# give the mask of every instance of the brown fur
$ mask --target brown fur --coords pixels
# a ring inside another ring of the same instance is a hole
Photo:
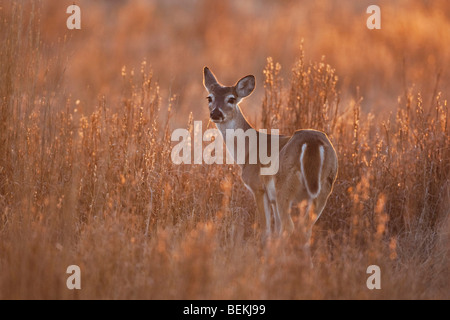
[[[252,192],[256,201],[258,217],[261,228],[266,231],[266,235],[271,234],[271,221],[269,213],[274,215],[277,231],[282,234],[285,230],[288,234],[293,233],[294,227],[290,212],[291,205],[307,200],[314,209],[317,218],[308,227],[308,240],[310,235],[312,227],[319,217],[331,192],[337,173],[338,166],[336,153],[330,141],[324,132],[309,129],[296,131],[292,136],[279,135],[279,168],[278,173],[272,176],[261,175],[260,171],[262,164],[240,164],[242,180]],[[204,68],[204,84],[209,93],[214,96],[214,100],[210,104],[210,110],[220,109],[224,116],[224,120],[215,124],[221,132],[226,142],[226,129],[254,130],[243,114],[237,103],[252,92],[254,88],[254,76],[245,77],[238,81],[235,86],[227,87],[218,83],[215,77],[209,69]],[[265,197],[272,203],[276,203],[276,213],[263,205]],[[257,152],[259,145],[246,145],[246,160],[250,152]],[[301,150],[303,144],[308,144],[303,158],[304,173],[302,173],[300,160]],[[226,97],[231,94],[236,95],[237,99],[236,105],[231,105],[226,102]],[[269,144],[271,135],[257,132],[258,139],[268,139]],[[319,149],[322,145],[324,149],[324,159],[321,165]],[[299,172],[305,180],[306,178],[309,194],[305,182],[298,178]],[[317,197],[313,198],[309,195],[320,190]],[[245,95],[239,95],[239,91]],[[321,175],[319,180],[320,167]]]

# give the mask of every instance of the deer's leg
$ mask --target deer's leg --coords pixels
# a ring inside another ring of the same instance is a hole
[[[271,225],[272,207],[267,192],[265,192],[264,195],[264,209],[266,225],[266,231],[267,235],[270,235],[272,231]]]
[[[307,212],[307,221],[308,221],[305,247],[304,248],[308,255],[310,260],[311,267],[313,267],[311,252],[311,241],[312,231],[313,227],[319,218],[322,213],[325,206],[330,193],[330,191],[326,190],[322,190],[318,197],[313,200],[309,200],[308,205]]]
[[[269,219],[269,223],[267,223],[266,206],[265,204],[266,200],[265,192],[258,190],[254,192],[255,200],[257,208],[257,216],[260,227],[262,232],[265,232],[266,235],[270,234],[270,221]],[[270,218],[270,214],[269,217]]]
[[[294,230],[294,226],[290,213],[291,200],[287,194],[283,194],[283,193],[280,189],[280,192],[277,191],[277,198],[276,203],[278,215],[279,215],[281,224],[279,232],[281,236],[285,230],[289,236]]]
[[[312,201],[312,205],[309,206],[309,222],[310,220],[308,227],[308,235],[307,239],[309,244],[313,227],[321,215],[325,206],[327,202],[327,200],[330,194],[330,190],[329,188],[327,189],[323,189],[320,193],[317,198],[316,198]]]
[[[281,234],[281,220],[280,215],[277,208],[276,201],[271,201],[271,205],[272,211],[274,214],[275,231],[274,232],[279,235]]]
[[[307,205],[305,214],[306,216],[304,222],[305,220],[306,226],[306,234],[305,241],[306,239],[305,246],[304,244],[305,248],[309,252],[312,230],[313,226],[317,220],[316,211],[316,199],[312,199],[310,198]]]
[[[270,210],[273,215],[274,219],[274,230],[275,234],[280,234],[281,226],[281,221],[280,216],[277,209],[276,200],[276,195],[275,180],[273,177],[267,184],[265,189],[267,197],[268,202],[270,207]]]

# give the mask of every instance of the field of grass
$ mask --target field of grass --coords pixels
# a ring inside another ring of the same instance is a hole
[[[66,8],[74,1],[0,1],[0,299],[450,299],[449,231],[450,177],[449,91],[450,85],[450,5],[445,1],[344,1],[206,1],[77,1],[82,13],[82,30],[66,29]],[[289,238],[273,239],[264,245],[260,241],[253,198],[239,178],[239,169],[233,165],[174,165],[171,160],[171,132],[176,128],[192,128],[193,120],[202,120],[204,129],[210,126],[201,69],[207,64],[225,84],[231,84],[244,75],[256,74],[257,91],[242,104],[242,108],[256,128],[276,128],[287,135],[302,127],[326,131],[336,149],[339,161],[338,177],[324,212],[313,230],[312,244],[313,270],[302,249],[302,220],[295,215],[297,231]],[[382,30],[366,29],[366,7],[377,3],[382,9]],[[67,290],[68,265],[79,265],[82,277],[82,290]],[[378,265],[381,269],[381,290],[367,290],[367,266]]]

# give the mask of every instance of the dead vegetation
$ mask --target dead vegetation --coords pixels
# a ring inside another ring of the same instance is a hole
[[[168,62],[163,55],[151,61],[144,60],[139,67],[102,70],[105,65],[94,55],[69,54],[72,47],[81,46],[77,37],[46,42],[52,21],[42,20],[53,7],[45,3],[42,8],[30,2],[0,3],[0,82],[0,299],[416,299],[449,299],[449,183],[450,161],[448,115],[448,92],[439,91],[449,86],[448,77],[434,71],[426,74],[413,63],[405,72],[420,73],[431,86],[425,99],[418,88],[401,83],[394,88],[396,104],[384,105],[381,112],[363,110],[365,99],[360,91],[350,98],[341,99],[345,85],[340,86],[338,75],[359,72],[349,83],[370,72],[370,63],[364,64],[355,56],[358,68],[346,67],[352,58],[344,55],[336,59],[341,71],[336,71],[324,57],[307,63],[302,46],[284,68],[271,57],[261,69],[264,82],[260,128],[279,128],[283,134],[307,127],[323,130],[329,135],[338,153],[339,171],[334,190],[313,234],[313,259],[316,266],[312,271],[302,255],[299,232],[288,241],[274,240],[262,248],[256,235],[253,198],[240,181],[236,167],[229,165],[174,165],[170,158],[172,129],[180,125],[192,129],[192,120],[207,109],[201,89],[201,65],[194,76],[181,76],[186,85],[182,90],[177,82],[169,95],[168,75],[157,75]],[[65,287],[67,265],[78,264],[82,271],[82,291],[70,291]],[[366,268],[372,264],[380,265],[382,272],[382,290],[369,291],[366,287]],[[207,40],[213,36],[203,27],[210,17],[199,10],[198,29],[184,31]],[[240,76],[240,70],[225,53],[215,61],[232,76]],[[231,19],[226,21],[226,10],[217,20],[229,27],[222,36],[229,40],[236,31]],[[130,3],[124,3],[119,21],[125,25],[131,24]],[[99,75],[90,79],[91,71],[83,75],[83,68],[68,70],[72,62],[96,69]],[[435,58],[449,56],[443,40],[437,48],[432,38],[428,40],[437,51]],[[389,43],[402,37],[396,30],[387,28],[385,41]],[[436,12],[430,8],[424,15],[417,14],[417,23],[424,23]],[[182,75],[190,56],[176,55]],[[162,7],[141,4],[142,9],[167,14]],[[119,32],[111,45],[126,45],[125,35]],[[254,52],[246,47],[240,58],[244,64]],[[423,8],[421,3],[404,1],[407,8]],[[285,12],[296,5],[288,2],[276,9]],[[92,85],[85,93],[80,87],[86,78]],[[423,30],[418,28],[411,34],[420,42]],[[362,80],[363,91],[371,95],[370,84]],[[218,52],[207,46],[203,54],[215,56]],[[99,85],[110,80],[113,84],[105,90]],[[137,24],[131,35],[139,35],[142,31]],[[275,48],[274,39],[268,39],[267,48]],[[259,104],[257,97],[243,106]],[[375,59],[375,53],[364,55],[368,60]],[[311,24],[322,22],[314,14]],[[449,24],[448,17],[441,17],[440,23]],[[86,28],[95,23],[86,17]],[[92,12],[98,12],[100,5],[92,5]],[[280,20],[273,28],[284,29]],[[206,9],[210,1],[200,1]],[[315,51],[320,45],[310,42]],[[161,27],[161,20],[151,22]],[[343,44],[350,47],[352,38]],[[394,9],[386,5],[388,14]],[[118,55],[115,64],[122,62]]]

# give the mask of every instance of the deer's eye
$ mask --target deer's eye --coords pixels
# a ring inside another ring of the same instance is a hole
[[[230,104],[234,104],[236,102],[236,98],[232,97],[231,97],[226,101]]]
[[[212,98],[209,96],[206,97],[206,98],[209,104],[210,103],[212,102]]]

